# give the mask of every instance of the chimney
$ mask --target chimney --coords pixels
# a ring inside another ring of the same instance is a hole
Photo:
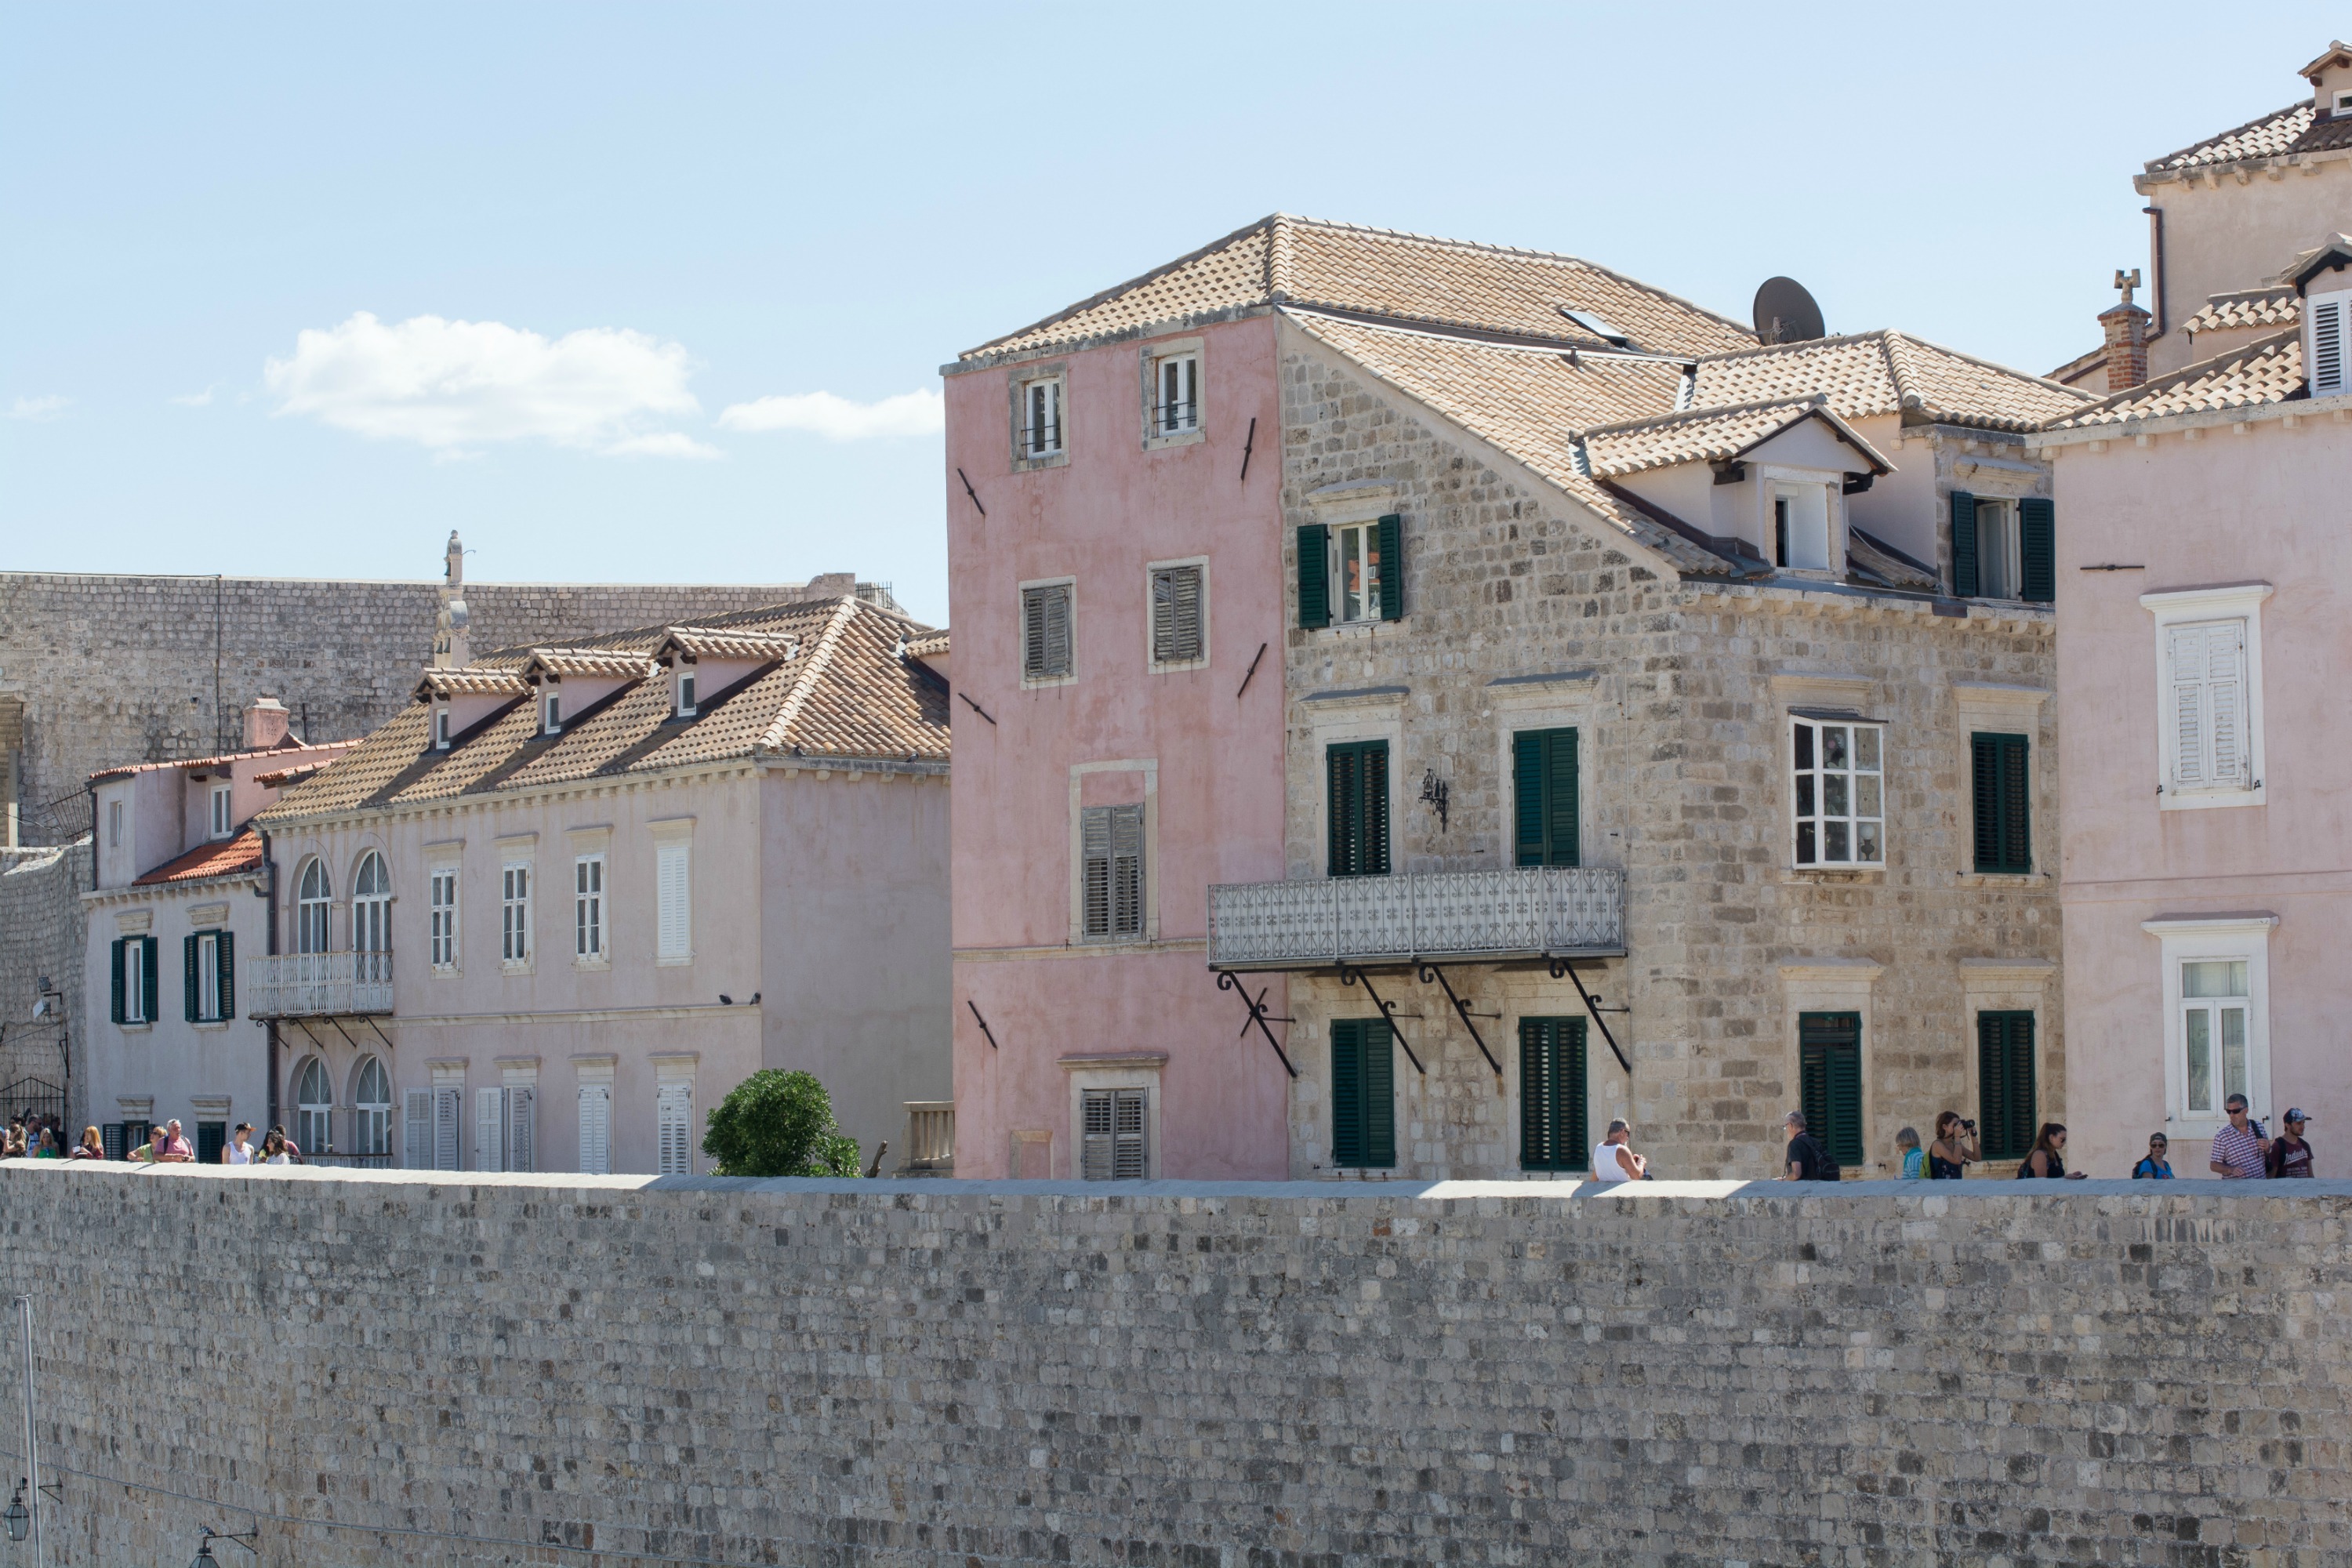
[[[260,697],[243,710],[244,748],[252,752],[275,749],[286,742],[289,728],[289,711],[273,697]]]
[[[2105,331],[2107,390],[2110,394],[2129,390],[2145,383],[2147,379],[2147,331],[2150,314],[2132,301],[2132,291],[2140,284],[2140,273],[2136,268],[2129,272],[2116,271],[2114,285],[2123,296],[2120,303],[2097,316]]]
[[[439,592],[441,604],[436,621],[431,662],[433,668],[463,668],[470,664],[469,615],[462,595],[463,548],[457,531],[453,529],[446,551],[445,584]]]

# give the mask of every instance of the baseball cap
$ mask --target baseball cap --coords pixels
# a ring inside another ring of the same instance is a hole
[[[2288,1121],[2307,1122],[2315,1120],[2299,1107],[2292,1107],[2284,1114],[2284,1120]]]

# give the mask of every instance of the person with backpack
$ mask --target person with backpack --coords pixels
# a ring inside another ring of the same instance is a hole
[[[1782,1179],[1793,1181],[1839,1181],[1842,1174],[1838,1162],[1824,1143],[1807,1131],[1806,1119],[1801,1111],[1792,1110],[1784,1119],[1784,1124],[1791,1135],[1786,1152],[1787,1173]]]

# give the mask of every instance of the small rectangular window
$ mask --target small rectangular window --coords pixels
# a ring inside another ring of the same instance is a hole
[[[232,802],[233,798],[232,784],[224,783],[213,785],[209,792],[209,837],[215,840],[228,838],[233,831]]]
[[[429,919],[430,963],[436,968],[448,968],[456,965],[457,950],[457,895],[458,873],[455,868],[434,868],[429,879]]]
[[[1023,679],[1037,680],[1068,678],[1074,673],[1073,584],[1062,583],[1023,589]]]
[[[1022,457],[1032,460],[1059,455],[1065,450],[1063,417],[1064,382],[1058,377],[1030,382],[1022,389],[1019,448]]]
[[[2246,662],[2247,619],[2174,625],[2166,629],[2168,737],[2171,753],[2168,788],[2179,794],[2242,791],[2252,787]]]
[[[662,961],[681,962],[691,957],[690,843],[670,842],[656,846],[657,955]]]
[[[561,731],[561,700],[559,692],[550,691],[543,698],[543,733],[550,735],[559,734]]]
[[[1161,437],[1188,434],[1200,428],[1199,378],[1199,357],[1196,353],[1169,355],[1155,362],[1152,435]]]
[[[447,749],[451,743],[450,713],[445,705],[436,704],[433,715],[435,745],[436,749]]]
[[[1823,1143],[1843,1167],[1860,1167],[1864,1158],[1862,1099],[1861,1021],[1859,1013],[1805,1013],[1800,1015],[1801,1100],[1808,1131]]]
[[[1334,877],[1386,875],[1390,869],[1388,747],[1386,740],[1332,744],[1327,748],[1328,875]]]
[[[2030,807],[2029,741],[2025,735],[1979,733],[1971,736],[1974,869],[1979,872],[2023,874],[2032,870]]]
[[[1830,487],[1818,483],[1777,484],[1772,489],[1774,564],[1780,568],[1800,570],[1827,570],[1831,564],[1829,552]]]
[[[1129,940],[1144,934],[1143,807],[1140,804],[1083,808],[1081,815],[1083,932],[1089,941]]]
[[[2352,295],[2340,294],[2332,297],[2310,299],[2305,304],[2310,317],[2310,390],[2313,395],[2336,395],[2347,390],[2345,345],[2347,305],[2352,302]]]
[[[2035,1094],[2034,1016],[2031,1011],[1982,1011],[1978,1014],[1980,1149],[1985,1159],[2023,1159],[2032,1152],[2037,1134]]]
[[[1203,657],[1202,568],[1196,564],[1156,569],[1151,574],[1152,658],[1155,664],[1194,662]]]
[[[604,957],[603,934],[603,875],[605,862],[602,854],[579,857],[575,861],[575,957],[582,959],[598,959]]]
[[[1330,549],[1332,579],[1329,600],[1336,620],[1347,624],[1381,619],[1381,531],[1376,521],[1333,526]]]
[[[1391,1025],[1383,1018],[1331,1020],[1332,1111],[1331,1163],[1335,1168],[1389,1169],[1396,1165],[1392,1035]]]
[[[118,848],[121,847],[123,840],[124,805],[122,800],[117,799],[110,802],[108,815],[109,831],[108,835],[110,847]]]
[[[1586,1169],[1591,1162],[1587,1102],[1586,1020],[1573,1017],[1528,1017],[1520,1022],[1521,1167],[1528,1170],[1578,1171]]]
[[[2187,1109],[2194,1114],[2219,1114],[2230,1096],[2251,1094],[2248,1053],[2250,1002],[2248,962],[2241,959],[2193,960],[2182,963],[2180,990],[2183,1027]]]
[[[121,942],[123,954],[123,977],[121,1021],[128,1024],[142,1024],[152,1021],[152,966],[146,957],[152,940],[133,937]]]
[[[217,933],[198,933],[195,943],[195,961],[193,967],[197,990],[196,1016],[199,1021],[216,1022],[222,1018],[220,977],[220,948]]]
[[[1794,827],[1793,862],[1798,865],[1877,865],[1884,861],[1883,727],[1876,724],[1815,721],[1799,718],[1792,721],[1792,817]]]
[[[528,961],[530,950],[530,889],[531,868],[528,864],[509,864],[502,868],[501,902],[501,962],[517,963]]]
[[[677,716],[683,718],[695,716],[697,679],[695,670],[689,668],[681,670],[677,679]]]
[[[2021,596],[2021,565],[2017,508],[2011,501],[1979,498],[1974,501],[1978,582],[1978,596],[1993,599],[2016,599]]]
[[[1082,1156],[1082,1180],[1145,1180],[1149,1173],[1147,1089],[1083,1090],[1084,1129]]]
[[[670,1078],[659,1083],[656,1099],[657,1121],[657,1173],[664,1175],[689,1175],[693,1173],[693,1089],[690,1079]]]

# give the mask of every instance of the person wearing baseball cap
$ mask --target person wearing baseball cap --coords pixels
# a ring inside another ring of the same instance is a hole
[[[239,1122],[234,1130],[232,1137],[223,1147],[219,1158],[219,1163],[230,1165],[246,1165],[253,1163],[254,1153],[250,1141],[254,1130],[251,1122]]]
[[[2312,1148],[2304,1137],[2304,1131],[2310,1119],[2303,1109],[2292,1106],[2284,1114],[2282,1136],[2273,1142],[2268,1156],[2268,1174],[2273,1178],[2310,1178],[2314,1176]]]

